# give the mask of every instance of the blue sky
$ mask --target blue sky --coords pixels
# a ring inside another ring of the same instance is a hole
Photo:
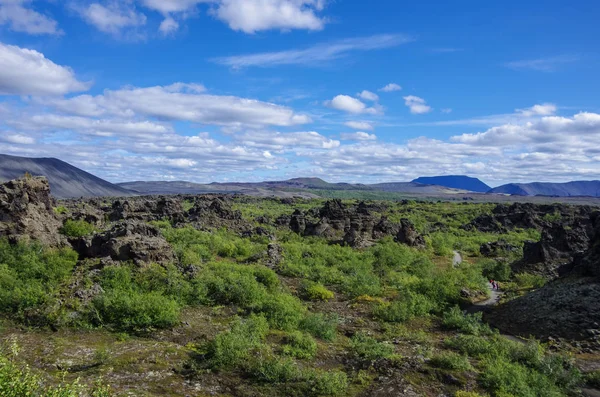
[[[143,180],[240,181],[316,176],[327,180],[356,182],[407,181],[419,176],[461,174],[475,176],[492,185],[515,181],[558,181],[599,179],[600,163],[600,89],[598,48],[600,3],[589,1],[469,1],[373,2],[338,0],[103,0],[92,1],[0,0],[0,153],[38,157],[57,157],[111,181]]]

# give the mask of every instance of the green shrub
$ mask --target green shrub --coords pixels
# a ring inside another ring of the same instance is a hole
[[[294,331],[287,335],[284,341],[283,354],[302,359],[309,359],[314,357],[317,352],[317,343],[311,335],[303,333],[299,331]]]
[[[260,310],[266,317],[271,327],[283,330],[291,330],[296,329],[306,313],[306,307],[295,297],[289,294],[280,293],[271,296],[263,302],[263,304]]]
[[[337,335],[337,327],[339,323],[339,317],[336,315],[328,315],[321,313],[310,313],[303,319],[301,321],[299,325],[301,329],[306,331],[316,337],[326,341],[334,341]]]
[[[371,362],[379,359],[391,357],[394,353],[394,347],[388,344],[379,342],[375,339],[363,332],[359,332],[352,337],[350,344],[350,349],[354,356],[359,359]]]
[[[261,382],[272,384],[292,382],[301,378],[301,372],[296,364],[292,359],[285,357],[284,358],[275,356],[269,354],[263,355],[262,354],[257,357],[253,357],[247,365],[247,372],[255,379]]]
[[[302,287],[302,294],[307,300],[316,301],[327,301],[334,298],[334,293],[321,284],[309,282],[310,283],[305,283]]]
[[[15,314],[21,318],[28,309],[39,309],[52,306],[56,299],[60,286],[69,279],[77,262],[77,253],[69,249],[47,249],[35,243],[19,243],[11,246],[6,239],[0,239],[0,312]]]
[[[58,207],[54,207],[53,210],[56,214],[60,215],[61,214],[66,214],[68,211],[66,207],[62,206],[56,206]]]
[[[480,262],[482,266],[482,273],[484,277],[489,280],[504,281],[508,281],[511,276],[512,270],[509,263],[506,261],[499,261],[491,259],[487,259]]]
[[[378,306],[374,309],[374,313],[375,317],[387,322],[402,322],[407,321],[415,317],[423,316],[428,314],[435,308],[435,304],[427,297],[421,294],[415,293],[409,291],[403,294],[390,304],[385,303]]]
[[[520,288],[524,289],[539,288],[543,287],[547,281],[544,277],[539,275],[527,273],[520,273],[515,275],[514,279],[518,286]]]
[[[86,236],[91,234],[95,232],[95,227],[89,223],[83,220],[77,220],[67,219],[64,224],[60,230],[62,234],[68,237],[77,238]]]
[[[450,370],[463,371],[467,371],[473,368],[472,367],[467,357],[463,355],[458,354],[454,352],[443,352],[433,356],[430,362],[432,366],[439,368]]]
[[[587,385],[596,388],[600,388],[600,370],[596,370],[585,374],[585,380]]]
[[[307,380],[307,395],[316,396],[340,396],[345,394],[349,384],[347,375],[343,372],[336,370],[330,370],[326,371],[318,370],[309,370],[306,376]]]
[[[129,290],[115,289],[108,291],[96,298],[93,302],[94,307],[101,323],[113,325],[119,328],[133,330],[144,330],[150,328],[167,328],[173,326],[179,321],[180,307],[178,303],[172,298],[164,296],[158,292],[150,292],[146,293]]]
[[[510,395],[528,397],[535,397],[539,396],[556,397],[564,395],[558,387],[548,378],[520,364],[511,362],[501,357],[497,358],[487,358],[481,363],[482,370],[480,374],[479,381],[484,388],[497,395]]]
[[[493,333],[489,325],[482,322],[482,313],[470,314],[463,313],[463,312],[459,307],[455,306],[443,313],[442,324],[446,329],[456,330],[462,333],[473,335],[489,335]]]
[[[253,350],[261,347],[266,336],[269,330],[267,320],[262,316],[251,315],[247,320],[236,319],[230,330],[218,334],[214,340],[208,344],[208,356],[211,367],[219,369],[230,369],[242,365],[251,357]]]

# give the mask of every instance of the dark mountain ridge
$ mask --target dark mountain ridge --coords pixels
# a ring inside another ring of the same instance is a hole
[[[131,191],[106,181],[56,158],[27,158],[0,154],[0,182],[4,182],[18,178],[28,173],[34,176],[44,176],[48,179],[53,197],[60,198],[92,197],[113,196],[129,196],[133,194]]]
[[[579,196],[600,197],[600,181],[596,180],[594,181],[575,181],[564,183],[542,183],[538,182],[530,183],[513,183],[500,186],[490,190],[489,193],[518,195],[523,196],[547,196],[564,197]]]
[[[457,189],[481,193],[486,193],[492,188],[478,179],[462,175],[448,175],[446,176],[420,177],[411,182],[416,183],[430,185],[437,185]]]

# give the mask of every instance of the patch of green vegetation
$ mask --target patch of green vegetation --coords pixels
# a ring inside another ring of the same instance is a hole
[[[443,314],[442,319],[442,324],[446,329],[458,331],[465,334],[474,335],[491,335],[494,333],[489,326],[482,322],[482,313],[470,314],[464,313],[459,307],[455,306]]]
[[[359,332],[353,336],[350,342],[350,350],[357,359],[364,360],[368,362],[372,362],[380,359],[393,357],[394,353],[394,346],[389,344],[380,342],[363,332]]]
[[[302,294],[305,299],[313,301],[327,301],[333,299],[334,293],[321,284],[312,282],[305,282],[302,288]]]
[[[309,313],[299,324],[300,329],[304,330],[316,337],[326,341],[334,341],[337,335],[337,327],[340,321],[338,316],[333,314],[328,315],[321,313]]]
[[[68,210],[66,207],[62,206],[58,206],[53,208],[54,213],[58,215],[65,214],[69,213],[68,212]]]
[[[19,243],[12,245],[5,239],[0,239],[0,312],[33,323],[48,323],[54,315],[52,311],[61,287],[70,277],[77,261],[77,253],[70,249],[50,249],[44,248],[36,243]]]
[[[33,372],[29,367],[18,362],[16,358],[18,355],[18,346],[12,345],[9,353],[6,348],[0,349],[0,396],[7,397],[23,397],[27,396],[36,397],[111,397],[110,387],[103,385],[98,381],[92,388],[79,384],[78,380],[72,383],[63,383],[57,386],[50,386],[46,385],[43,378],[39,375]]]
[[[91,234],[95,232],[95,227],[89,223],[83,220],[77,220],[67,219],[64,224],[60,230],[62,234],[68,237],[77,238],[86,236]]]
[[[446,352],[442,352],[438,354],[433,355],[430,361],[431,365],[438,368],[457,371],[467,371],[473,369],[469,361],[468,357],[456,353],[451,351]]]
[[[556,354],[549,354],[544,347],[534,340],[524,344],[506,339],[498,335],[487,337],[468,335],[460,335],[446,341],[448,346],[462,353],[481,360],[478,365],[480,372],[480,384],[489,391],[497,395],[540,396],[561,396],[568,392],[573,392],[581,380],[581,374],[574,365],[573,361],[567,357]]]
[[[261,347],[269,329],[267,320],[262,316],[251,315],[247,320],[235,320],[230,330],[219,334],[208,346],[208,350],[207,357],[212,368],[223,369],[230,369],[245,363],[251,356],[253,351]]]
[[[296,358],[305,359],[313,358],[317,352],[317,343],[311,335],[298,331],[293,331],[286,336],[284,340],[283,353]]]

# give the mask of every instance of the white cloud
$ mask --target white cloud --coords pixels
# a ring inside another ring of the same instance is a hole
[[[376,94],[372,92],[365,90],[364,90],[356,95],[362,99],[372,101],[377,101],[379,100],[379,96]]]
[[[390,83],[380,89],[379,90],[379,91],[386,92],[391,92],[403,90],[401,89],[403,88],[399,85],[395,83]]]
[[[403,97],[406,106],[409,107],[411,114],[424,114],[429,112],[433,109],[427,105],[425,100],[419,97],[413,96],[411,95]]]
[[[285,30],[294,29],[319,30],[323,29],[325,20],[317,16],[315,12],[322,11],[324,2],[321,0],[221,0],[220,6],[213,12],[217,17],[227,23],[231,29],[251,33],[264,30],[277,29]]]
[[[176,21],[171,17],[167,17],[162,21],[160,25],[159,30],[163,35],[167,35],[172,34],[178,30],[179,28],[179,23]]]
[[[161,86],[142,88],[126,88],[114,91],[106,90],[103,95],[99,95],[94,97],[86,95],[65,99],[47,99],[42,102],[47,105],[54,106],[65,112],[76,115],[99,117],[103,116],[134,117],[150,117],[162,120],[186,121],[237,128],[271,126],[291,126],[309,123],[311,120],[309,116],[295,113],[291,108],[251,99],[229,96],[206,95],[201,92],[205,87],[198,85],[177,83],[169,86]]]
[[[0,134],[0,141],[3,141],[8,143],[24,145],[31,145],[36,143],[36,141],[33,137],[22,134],[16,134],[4,132]]]
[[[234,137],[235,141],[242,145],[272,150],[294,150],[298,148],[333,149],[340,146],[340,141],[329,139],[315,131],[286,133],[265,131],[254,131],[241,134],[236,134]]]
[[[99,30],[103,32],[115,35],[121,35],[125,29],[139,27],[146,24],[146,17],[144,14],[137,12],[132,4],[120,4],[116,2],[112,2],[105,6],[99,3],[93,3],[86,7],[76,7],[77,12],[90,24],[94,26]]]
[[[164,14],[175,13],[179,13],[183,12],[190,11],[200,3],[207,3],[212,2],[209,0],[140,0],[143,5],[149,8],[160,12]]]
[[[358,132],[350,133],[343,133],[340,135],[342,140],[359,141],[372,141],[377,139],[377,136],[374,134],[370,134],[365,132],[359,131]]]
[[[368,130],[370,131],[374,129],[373,125],[371,123],[364,121],[350,121],[343,124],[355,130]]]
[[[546,116],[555,114],[557,110],[557,106],[549,103],[543,104],[538,104],[526,109],[516,109],[516,113],[523,115],[524,117],[541,116]]]
[[[73,71],[68,67],[57,65],[48,59],[40,52],[0,43],[0,95],[58,95],[87,90],[92,84],[78,81]]]
[[[563,55],[552,57],[509,62],[505,65],[509,68],[520,70],[526,69],[535,71],[550,72],[556,71],[559,68],[564,65],[577,62],[581,59],[579,56],[571,55]]]
[[[43,35],[41,34],[58,35],[63,33],[58,27],[57,22],[51,18],[40,13],[28,7],[33,0],[0,0],[0,25],[8,25],[11,30],[18,32],[22,32],[34,35]]]
[[[329,43],[323,43],[304,49],[295,49],[283,51],[251,54],[216,58],[212,59],[214,62],[235,68],[252,67],[269,67],[283,65],[295,65],[314,66],[347,56],[349,53],[359,51],[369,51],[393,47],[413,41],[411,37],[395,34],[389,34],[342,40]]]
[[[441,109],[441,112],[445,114],[449,114],[452,113],[453,109],[449,108],[445,108]]]
[[[345,95],[338,95],[331,100],[325,102],[325,105],[335,109],[343,111],[354,114],[378,114],[382,112],[382,108],[377,106],[372,107],[368,107],[361,101],[353,97]]]

